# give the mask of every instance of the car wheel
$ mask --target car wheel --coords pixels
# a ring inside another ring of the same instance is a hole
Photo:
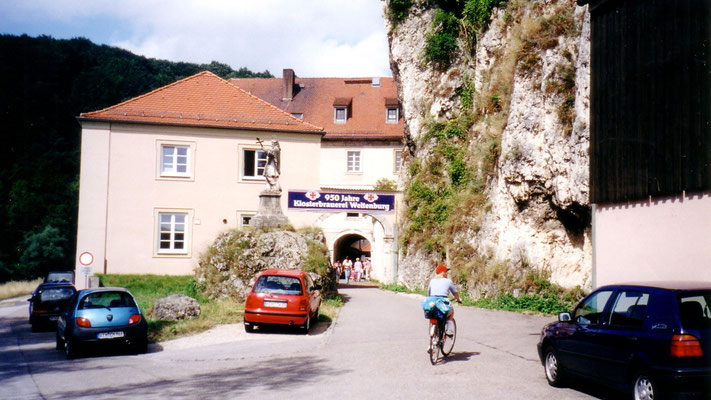
[[[245,322],[244,326],[245,332],[250,333],[254,332],[254,326],[251,324],[246,324]]]
[[[60,337],[58,333],[56,333],[56,350],[63,350],[65,346],[64,340]]]
[[[307,335],[310,329],[310,324],[311,318],[308,314],[306,320],[304,324],[300,326],[300,327],[302,331],[300,332]]]
[[[547,347],[545,353],[544,362],[544,366],[546,378],[548,382],[551,386],[558,387],[562,386],[564,379],[564,372],[559,362],[557,355],[557,353],[553,347]]]
[[[143,354],[147,353],[148,348],[148,344],[147,339],[141,339],[136,342],[134,346],[134,350],[136,354]]]
[[[37,323],[32,323],[31,326],[31,332],[37,332],[39,331],[39,327],[38,327]]]
[[[78,346],[76,342],[71,340],[66,340],[64,345],[65,355],[67,359],[73,359],[77,357],[79,352],[78,350],[79,350]]]
[[[634,400],[652,400],[656,398],[661,398],[661,396],[655,382],[648,375],[644,373],[639,373],[636,377],[633,388]]]

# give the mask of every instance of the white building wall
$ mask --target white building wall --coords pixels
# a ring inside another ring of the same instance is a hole
[[[343,187],[368,190],[382,177],[397,182],[399,177],[395,171],[395,152],[402,150],[402,144],[372,145],[367,145],[361,142],[354,142],[350,144],[323,142],[321,150],[321,161],[320,180],[322,187]],[[348,173],[347,168],[347,151],[361,151],[361,173]]]
[[[711,236],[708,231],[711,226],[711,193],[697,194],[611,205],[595,205],[593,213],[593,283],[595,287],[618,282],[671,280],[700,280],[711,281]]]
[[[124,273],[191,274],[200,256],[220,233],[238,227],[238,210],[257,212],[259,200],[258,195],[266,187],[263,181],[246,181],[240,178],[241,164],[241,149],[245,146],[256,148],[256,137],[275,137],[280,141],[282,168],[280,180],[285,195],[288,190],[304,187],[318,187],[318,174],[313,173],[319,169],[320,135],[271,133],[212,129],[166,127],[124,124],[100,125],[85,122],[83,131],[82,166],[80,197],[80,218],[77,255],[85,251],[95,252],[94,273]],[[181,210],[189,213],[188,254],[166,256],[157,254],[157,212],[161,210]],[[160,141],[187,143],[194,147],[193,177],[189,179],[163,179],[159,177]],[[287,195],[282,197],[282,208],[292,224],[297,227],[313,224],[317,215],[287,211]]]

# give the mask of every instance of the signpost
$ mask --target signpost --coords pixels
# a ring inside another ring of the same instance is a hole
[[[88,276],[92,275],[93,269],[91,266],[94,260],[93,254],[89,252],[82,252],[79,257],[79,261],[82,266],[80,271],[82,275],[84,275],[85,288],[89,288],[88,280]]]

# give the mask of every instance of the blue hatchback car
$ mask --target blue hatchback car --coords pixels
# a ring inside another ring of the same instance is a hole
[[[560,386],[575,377],[593,381],[631,393],[635,399],[663,399],[677,397],[707,398],[711,392],[711,283],[671,282],[613,285],[601,287],[582,300],[572,312],[559,313],[557,322],[550,323],[543,328],[538,345],[538,351],[548,382],[554,386]]]
[[[68,359],[76,357],[82,350],[90,345],[100,344],[130,346],[137,352],[142,353],[147,350],[147,323],[139,307],[131,293],[124,288],[102,288],[83,289],[73,296],[64,312],[59,317],[57,321],[56,346],[58,350],[64,350]]]

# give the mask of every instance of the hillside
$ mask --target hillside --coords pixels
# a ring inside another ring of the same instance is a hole
[[[81,113],[106,107],[204,70],[209,70],[224,78],[241,77],[271,77],[270,72],[254,73],[244,68],[235,71],[229,66],[216,62],[204,65],[149,59],[115,47],[95,45],[86,39],[58,40],[48,37],[37,37],[0,35],[0,115],[3,120],[3,144],[0,148],[0,264],[0,282],[37,276],[51,268],[73,268],[75,253],[80,137],[80,127],[75,118]]]
[[[410,287],[424,286],[436,264],[445,261],[453,270],[452,277],[474,297],[496,296],[502,293],[534,293],[553,287],[591,287],[591,210],[588,198],[589,18],[585,7],[577,7],[574,0],[520,1],[480,0],[389,0],[387,9],[392,71],[399,84],[408,152],[402,183],[406,187],[400,225],[399,281]]]

